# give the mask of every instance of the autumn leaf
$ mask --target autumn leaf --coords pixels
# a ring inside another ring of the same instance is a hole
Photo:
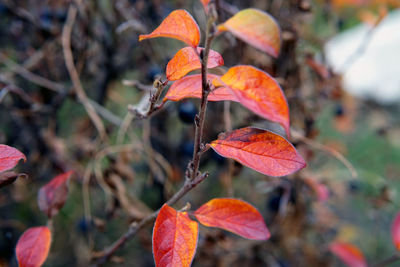
[[[24,232],[18,241],[16,248],[16,254],[19,265],[19,267],[38,267],[42,265],[45,261],[48,255],[51,243],[51,233],[48,227],[44,226],[36,227],[30,228]]]
[[[139,41],[152,38],[161,37],[165,37],[177,39],[184,42],[193,47],[197,47],[199,45],[200,37],[200,33],[199,26],[193,18],[187,11],[183,10],[175,10],[168,15],[163,21],[152,33],[145,35],[139,35]]]
[[[187,76],[177,81],[172,84],[164,98],[164,101],[170,100],[171,101],[178,101],[185,98],[201,98],[202,94],[202,81],[201,74]],[[218,87],[218,88],[209,93],[208,100],[211,101],[224,101],[222,100],[238,101],[235,96],[230,89],[223,87]],[[207,75],[209,81],[211,81],[219,77],[219,76],[212,74]]]
[[[242,200],[225,198],[219,198],[209,201],[194,212],[196,219],[202,224],[209,227],[217,227],[232,232],[245,238],[259,240],[266,240],[270,237],[270,233],[266,226],[262,216],[255,207]]]
[[[6,171],[11,169],[13,168],[17,165],[18,161],[22,159],[26,162],[26,158],[25,155],[18,150],[12,147],[2,144],[0,144],[0,172]]]
[[[363,253],[355,246],[349,243],[339,242],[334,242],[329,246],[329,250],[344,262],[347,266],[352,267],[367,267],[367,264],[364,257]]]
[[[250,127],[246,127],[221,134],[217,140],[212,141],[210,145],[216,152],[222,156],[235,159],[242,164],[255,170],[263,174],[271,176],[281,176],[288,175],[305,167],[306,165],[305,161],[292,145],[284,138],[274,133],[264,130]]]
[[[400,213],[398,213],[392,223],[391,230],[392,239],[394,244],[396,248],[396,249],[400,251]]]
[[[177,80],[183,77],[188,73],[194,70],[201,68],[201,63],[199,57],[200,52],[205,48],[197,47],[197,54],[192,47],[186,47],[179,50],[172,59],[168,62],[166,69],[166,75],[168,80],[173,81]],[[213,50],[210,50],[208,60],[208,65],[207,63],[208,68],[212,68],[224,65],[223,57],[217,52]]]
[[[190,266],[196,250],[198,237],[198,226],[197,222],[191,220],[186,212],[178,212],[166,204],[164,204],[157,217],[153,230],[153,253],[155,262],[157,267],[170,266]]]
[[[252,66],[244,65],[241,65],[230,68],[220,79],[225,86],[231,88],[242,105],[262,117],[281,124],[284,128],[288,136],[290,131],[289,110],[286,99],[277,81],[266,73]],[[213,81],[215,87],[219,86],[218,81]]]
[[[38,203],[40,210],[46,214],[50,218],[56,215],[59,211],[64,205],[67,199],[68,195],[68,183],[69,179],[73,172],[69,170],[69,172],[64,173],[57,176],[39,190],[38,195]]]
[[[218,31],[228,31],[238,38],[247,43],[269,54],[274,57],[278,57],[280,49],[281,40],[280,33],[280,29],[275,19],[268,14],[260,10],[252,8],[242,10],[222,24],[218,25]]]

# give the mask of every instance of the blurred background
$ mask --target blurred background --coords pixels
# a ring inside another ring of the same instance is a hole
[[[200,0],[96,0],[92,1],[48,0],[0,0],[0,143],[19,148],[27,157],[27,162],[18,164],[17,171],[29,175],[0,190],[0,266],[17,266],[14,251],[18,238],[28,227],[46,224],[46,216],[39,211],[36,200],[38,189],[58,174],[70,170],[75,171],[66,204],[54,220],[54,237],[49,257],[44,266],[88,266],[92,258],[126,231],[130,223],[140,219],[159,207],[181,186],[187,164],[193,155],[194,119],[200,101],[193,99],[169,103],[151,119],[137,120],[128,110],[128,105],[138,106],[149,98],[153,82],[158,77],[165,79],[165,65],[184,44],[176,40],[160,38],[138,42],[138,35],[151,32],[174,9],[187,9],[204,31],[205,13]],[[267,242],[249,241],[220,230],[201,227],[198,247],[193,266],[343,266],[341,262],[328,251],[331,241],[339,240],[356,244],[370,263],[374,264],[395,254],[396,250],[391,241],[390,226],[395,215],[400,209],[400,63],[400,2],[396,0],[257,0],[242,1],[218,0],[218,21],[223,22],[241,9],[253,7],[269,12],[278,22],[282,30],[282,51],[277,60],[226,33],[215,38],[212,48],[222,54],[226,66],[212,70],[219,75],[236,64],[251,64],[269,73],[279,81],[288,99],[291,114],[292,142],[307,161],[308,167],[296,174],[281,178],[267,177],[209,151],[203,156],[201,170],[210,172],[211,176],[187,195],[176,206],[177,210],[189,201],[194,209],[216,196],[241,198],[255,205],[263,215],[272,235]],[[211,102],[207,111],[205,141],[215,140],[219,132],[251,125],[285,134],[280,127],[253,114],[236,103]],[[114,256],[105,266],[154,266],[151,248],[151,226],[143,230]],[[90,103],[103,125],[106,138],[102,140],[84,108]],[[77,8],[76,17],[71,11],[71,5]],[[387,266],[400,266],[399,262]]]

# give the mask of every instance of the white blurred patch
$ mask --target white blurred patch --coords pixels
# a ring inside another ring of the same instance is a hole
[[[360,25],[344,32],[331,39],[325,46],[325,54],[328,64],[335,72],[343,75],[343,86],[345,90],[354,95],[363,98],[372,99],[383,104],[390,104],[400,101],[400,10],[396,10],[388,14],[386,18],[375,28],[367,43],[365,50],[360,53],[356,52],[365,40],[370,30],[370,26],[364,25]],[[353,56],[355,52],[357,56]]]

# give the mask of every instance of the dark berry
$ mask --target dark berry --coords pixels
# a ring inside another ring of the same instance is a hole
[[[182,156],[185,157],[189,157],[189,158],[193,156],[193,153],[194,145],[193,141],[184,141],[180,146],[179,150]]]
[[[268,200],[268,205],[267,203],[268,209],[272,212],[277,213],[279,210],[281,198],[281,195],[273,194]]]
[[[344,114],[344,109],[342,105],[341,104],[337,104],[335,107],[334,112],[335,116],[340,117],[338,116],[343,116]]]
[[[361,185],[360,187],[360,182],[356,181],[349,181],[348,184],[348,188],[349,192],[353,193],[357,193],[360,189]]]
[[[197,113],[197,109],[195,105],[190,101],[185,101],[181,103],[180,103],[178,108],[178,112],[179,118],[183,121],[181,122],[187,123],[189,124],[194,122],[195,117]]]
[[[340,18],[337,20],[336,26],[339,31],[343,30],[345,25],[344,20]]]
[[[157,65],[152,65],[148,70],[147,75],[146,73],[146,78],[151,82],[153,82],[157,77],[161,75],[162,72],[159,66]]]
[[[212,155],[211,156],[214,161],[215,159],[215,162],[219,165],[220,165],[224,164],[225,160],[225,157],[223,157],[214,151],[212,151]]]
[[[78,231],[82,233],[82,234],[86,234],[92,230],[94,225],[93,221],[89,221],[85,219],[87,218],[82,218],[77,222],[76,226]]]

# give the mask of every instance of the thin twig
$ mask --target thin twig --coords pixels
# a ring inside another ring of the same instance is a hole
[[[153,92],[147,92],[142,98],[137,105],[129,105],[128,108],[129,111],[132,112],[136,119],[143,119],[148,118],[152,116],[162,109],[165,103],[164,101],[158,104],[160,97],[168,82],[168,80],[164,81],[164,82],[158,79],[153,82]],[[140,89],[140,83],[135,85]]]
[[[130,112],[128,111],[123,120],[118,130],[117,136],[116,143],[119,144],[123,143],[125,136],[126,132],[127,132],[130,125],[135,116]]]
[[[353,178],[357,178],[358,174],[356,170],[352,164],[338,151],[332,148],[315,141],[308,138],[303,135],[299,132],[296,131],[292,129],[291,134],[293,138],[298,139],[302,142],[310,146],[315,148],[326,152],[330,154],[344,164],[349,171],[351,175]]]
[[[202,137],[204,128],[205,118],[207,108],[208,96],[211,90],[210,85],[207,79],[207,75],[208,69],[207,70],[208,58],[211,47],[211,43],[214,37],[215,29],[215,22],[217,17],[214,5],[210,5],[209,13],[210,15],[207,24],[206,37],[205,48],[200,52],[201,66],[202,88],[202,94],[200,108],[199,112],[195,118],[195,138],[194,143],[193,158],[188,167],[188,173],[190,178],[193,179],[198,176],[198,171],[200,163],[201,154],[201,150],[203,149],[202,141]]]
[[[104,139],[107,137],[104,125],[98,114],[96,112],[94,107],[89,101],[81,83],[79,76],[74,63],[73,56],[71,48],[71,35],[73,26],[78,12],[77,7],[72,3],[69,8],[66,22],[63,28],[62,35],[62,42],[63,52],[67,69],[79,100],[81,101],[94,125],[99,133],[101,138]]]
[[[121,118],[114,114],[110,111],[95,101],[89,98],[88,99],[89,103],[91,104],[98,114],[106,120],[118,127],[122,125],[123,121]]]
[[[7,57],[4,54],[0,53],[0,62],[4,62],[7,66],[11,68],[11,72],[15,72],[25,79],[37,85],[42,87],[59,93],[64,93],[67,89],[62,84],[55,82],[43,77],[33,73],[24,67],[18,64]],[[122,120],[111,112],[96,102],[87,97],[87,101],[91,104],[98,114],[111,123],[119,127],[122,123]]]
[[[135,222],[131,224],[127,232],[126,232],[117,240],[110,246],[99,253],[99,258],[95,261],[97,262],[91,266],[98,266],[105,263],[113,254],[129,240],[141,229],[145,226],[153,221],[157,216],[160,210],[159,209],[140,221],[141,222]],[[178,202],[181,198],[200,183],[206,178],[208,177],[209,173],[203,173],[198,176],[192,180],[186,179],[184,184],[181,189],[172,196],[166,203],[166,204],[171,206]]]
[[[381,261],[371,265],[373,267],[383,267],[396,262],[399,261],[400,261],[400,256],[399,254],[395,254],[390,257]]]
[[[0,53],[0,61],[5,63],[8,67],[10,67],[12,72],[14,72],[18,74],[27,80],[32,82],[33,83],[51,90],[55,91],[59,93],[63,91],[64,91],[64,87],[61,85],[55,82],[49,80],[38,75],[33,73],[20,65],[16,63],[7,57],[2,53]]]

